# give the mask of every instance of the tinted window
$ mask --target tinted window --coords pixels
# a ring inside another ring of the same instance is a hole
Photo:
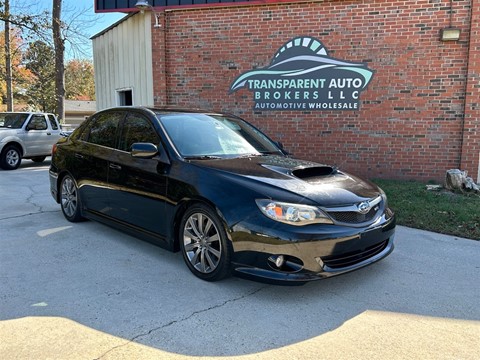
[[[42,115],[33,115],[27,127],[28,130],[47,130],[47,123],[45,117]]]
[[[119,149],[125,151],[130,152],[132,144],[141,142],[146,143],[152,143],[156,145],[159,143],[159,139],[153,127],[148,119],[138,114],[132,113],[127,116],[124,122],[124,124],[119,144]]]
[[[58,126],[56,120],[54,116],[50,114],[49,116],[48,114],[48,119],[53,130],[58,130]]]
[[[10,128],[14,129],[18,129],[22,128],[23,125],[29,114],[2,113],[0,113],[0,127]]]
[[[123,117],[123,113],[119,112],[108,112],[99,114],[90,122],[89,126],[87,126],[82,134],[81,139],[88,142],[99,145],[109,147],[115,147],[115,140],[116,132],[118,128],[120,121]]]

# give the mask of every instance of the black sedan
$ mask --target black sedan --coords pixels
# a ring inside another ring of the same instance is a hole
[[[98,112],[86,121],[67,138],[63,138],[54,146],[50,171],[51,192],[67,220],[77,222],[86,218],[97,220],[173,251],[180,251],[190,271],[202,280],[217,281],[233,273],[265,281],[296,284],[340,274],[369,265],[387,256],[393,249],[395,218],[388,206],[385,194],[377,186],[333,167],[289,157],[282,148],[257,129],[238,117],[218,113],[138,107],[119,107]]]

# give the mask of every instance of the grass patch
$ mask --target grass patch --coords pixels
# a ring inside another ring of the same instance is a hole
[[[452,192],[446,190],[438,191],[426,191],[426,184],[415,181],[408,181],[376,179],[372,181],[380,186],[386,192],[390,207],[395,211],[397,219],[397,224],[420,229],[472,239],[480,240],[480,194]]]

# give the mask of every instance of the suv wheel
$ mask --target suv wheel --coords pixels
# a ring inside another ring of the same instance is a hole
[[[21,162],[21,154],[17,147],[13,145],[10,145],[5,147],[1,154],[0,159],[0,167],[4,169],[5,170],[12,170],[16,169],[20,166]]]

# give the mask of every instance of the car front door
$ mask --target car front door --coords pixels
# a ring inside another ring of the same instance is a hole
[[[163,237],[166,236],[165,200],[167,184],[167,179],[165,175],[167,164],[161,162],[158,157],[144,159],[133,157],[131,153],[132,143],[151,143],[161,148],[160,139],[148,117],[136,112],[130,112],[124,120],[117,148],[110,160],[109,167],[109,186],[112,190],[110,194],[110,201],[113,216],[123,222]]]
[[[25,156],[45,155],[49,154],[54,143],[56,139],[52,137],[52,130],[48,127],[47,122],[45,115],[41,114],[33,114],[30,118],[26,126],[25,130],[25,135],[24,142],[26,149]]]

